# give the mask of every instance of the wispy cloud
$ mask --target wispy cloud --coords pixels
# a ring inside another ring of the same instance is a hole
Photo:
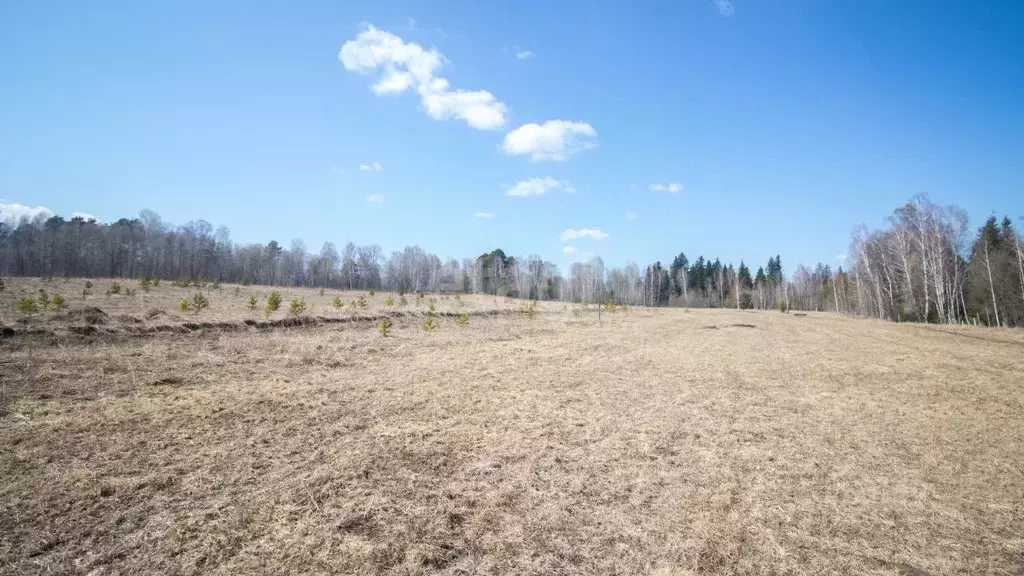
[[[597,134],[596,130],[588,123],[559,120],[553,120],[540,124],[532,123],[526,124],[506,134],[501,148],[509,155],[529,155],[532,161],[563,161],[575,153],[595,147]]]
[[[483,130],[495,130],[503,127],[506,122],[507,106],[488,91],[451,90],[449,81],[435,74],[449,61],[434,48],[427,50],[413,42],[406,42],[398,36],[378,29],[371,25],[358,34],[355,40],[345,41],[339,53],[339,59],[347,70],[366,75],[381,68],[381,77],[371,88],[378,95],[400,94],[412,88],[419,94],[422,108],[427,115],[436,120],[461,119],[473,128]]]
[[[516,58],[520,60],[528,59],[534,56],[534,53],[530,50],[521,50],[516,53]]]
[[[676,182],[672,182],[667,184],[651,184],[649,187],[650,190],[654,192],[666,192],[670,194],[675,194],[682,191],[683,187],[680,183]]]
[[[604,232],[599,228],[593,228],[591,229],[585,228],[579,229],[566,229],[561,235],[561,240],[564,242],[575,240],[588,238],[599,241],[609,238],[610,235]]]
[[[575,193],[575,188],[566,180],[557,180],[549,176],[532,178],[518,182],[507,191],[506,195],[514,197],[526,197],[541,196],[552,190],[561,189],[567,193]]]
[[[725,17],[732,16],[735,12],[735,7],[734,3],[730,0],[713,0],[716,7],[717,7],[719,14]]]
[[[379,204],[384,203],[385,199],[384,195],[379,193],[375,193],[367,196],[365,199],[367,202]]]
[[[494,214],[490,212],[475,212],[474,217],[482,219],[492,219],[494,218]]]
[[[364,163],[359,165],[359,170],[368,172],[373,171],[378,171],[376,172],[382,171],[382,166],[377,160],[369,164]]]
[[[338,174],[341,174],[345,172],[345,168],[338,166],[331,166],[330,171],[330,172]]]
[[[625,217],[629,220],[635,220],[639,218],[638,214],[634,212],[627,212]]]
[[[837,260],[844,261],[847,259],[847,254],[843,253],[839,253],[841,254],[836,254],[835,257]]]
[[[575,252],[576,252],[576,248],[572,246],[565,246],[563,249],[563,253],[567,254],[571,254]]]

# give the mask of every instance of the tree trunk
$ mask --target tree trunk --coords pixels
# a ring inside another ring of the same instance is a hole
[[[840,313],[839,306],[839,302],[837,289],[836,285],[838,280],[838,275],[832,279],[833,291],[835,303],[836,313],[838,314]]]
[[[998,308],[995,295],[988,248],[988,238],[983,239],[985,261],[988,278],[990,285],[990,290],[992,298],[992,303],[996,322],[996,326],[1000,326],[1000,322]]]
[[[1024,298],[1024,250],[1023,252],[1019,234],[1015,234],[1014,237],[1018,259],[1018,268],[1020,280],[1021,294],[1023,300]]]

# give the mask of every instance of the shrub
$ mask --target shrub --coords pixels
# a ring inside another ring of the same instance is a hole
[[[257,297],[254,295],[250,295],[248,301],[248,309],[251,310],[256,310],[257,306]]]
[[[406,306],[408,303],[408,301],[404,295],[400,295],[400,298],[398,302],[399,306]]]
[[[375,291],[371,290],[368,292],[368,296],[371,298],[375,296]]]
[[[460,327],[464,327],[468,326],[469,320],[468,314],[463,314],[459,315],[457,319],[457,323]]]
[[[295,298],[290,301],[289,308],[287,314],[291,316],[297,316],[305,312],[306,308],[306,304],[303,299]]]
[[[0,292],[1,292],[5,289],[5,285],[3,280],[4,279],[0,278]]]
[[[191,299],[182,299],[180,303],[180,308],[182,312],[192,311],[196,313],[209,306],[208,298],[200,292],[196,292]]]
[[[625,305],[625,304],[618,307],[624,312],[622,313],[628,314],[630,310],[628,305]]]
[[[219,290],[221,289],[221,285],[219,281],[212,282],[211,289],[217,290]]]
[[[392,306],[396,303],[395,302],[393,297],[389,295],[385,298],[384,302],[385,306]]]
[[[398,293],[400,297],[404,297],[406,293],[407,292],[403,289],[399,289],[398,292]]]
[[[182,288],[186,288],[190,285],[190,281],[187,279],[179,279],[172,280],[172,285],[176,287]]]
[[[319,291],[319,296],[323,297],[325,292],[325,290],[324,288],[320,288]]]
[[[778,305],[778,310],[783,313],[786,313],[788,309],[784,300],[779,300]]]
[[[50,298],[47,292],[43,289],[39,289],[38,300],[39,305],[44,311],[48,308],[50,304]]]
[[[378,320],[377,327],[382,336],[387,337],[391,328],[393,324],[391,318],[386,316],[383,316]]]
[[[436,303],[436,299],[432,296],[428,298],[428,302],[430,305],[431,309],[433,309],[433,308]]]
[[[149,293],[151,286],[151,282],[148,276],[143,276],[139,281],[139,288],[144,292]]]
[[[126,287],[124,292],[126,297],[132,297],[136,295],[137,293],[136,289],[130,287]]]
[[[275,290],[270,292],[268,295],[265,310],[265,315],[268,317],[279,309],[282,301],[282,297],[281,293]]]
[[[437,325],[435,317],[431,315],[421,324],[422,330],[429,332],[435,329]]]
[[[51,301],[51,305],[57,310],[62,310],[68,307],[65,298],[59,294],[55,294]]]
[[[752,297],[750,293],[741,293],[740,298],[739,304],[741,309],[753,309],[753,302]]]
[[[536,316],[537,312],[536,301],[531,301],[524,305],[524,311],[531,320]]]
[[[343,305],[342,301],[339,296],[334,296],[331,303],[332,306],[337,309],[342,307]]]
[[[236,297],[240,295],[241,293],[241,288],[238,286],[236,286],[233,291],[233,295]]]
[[[248,286],[250,283],[249,279],[247,277],[243,277],[241,281],[241,285],[244,286]]]
[[[607,299],[604,304],[604,312],[614,313],[617,309],[617,305],[613,299]]]
[[[158,287],[160,282],[160,278],[158,277],[154,277],[152,281],[152,286],[154,287]]]
[[[430,298],[429,300],[428,309],[428,313],[432,315],[436,310],[436,304],[434,298]]]
[[[119,294],[121,290],[119,283],[115,282],[108,287],[106,291],[106,295],[109,296],[115,294]]]
[[[86,290],[90,290],[93,288],[93,284],[92,282],[87,280],[84,285],[84,289]]]
[[[27,315],[32,315],[39,312],[39,308],[36,300],[28,297],[23,297],[18,300],[17,307],[18,312]]]
[[[368,303],[366,299],[367,298],[361,297],[355,301],[355,304],[360,308],[364,308],[368,307]]]

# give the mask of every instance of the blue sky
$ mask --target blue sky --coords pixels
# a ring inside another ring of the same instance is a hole
[[[512,254],[538,253],[562,266],[595,253],[608,263],[668,261],[680,251],[759,265],[778,252],[789,271],[797,263],[836,263],[856,225],[878,226],[891,210],[918,192],[967,209],[974,227],[991,213],[1024,216],[1024,8],[1020,2],[762,0],[634,2],[197,2],[176,0],[144,2],[3,2],[0,14],[0,203],[44,206],[65,216],[78,210],[108,220],[150,208],[174,224],[200,218],[229,227],[236,242],[301,239],[314,251],[325,241],[381,244],[387,252],[414,243],[443,257],[468,257],[499,246]],[[349,62],[338,54],[350,41]]]

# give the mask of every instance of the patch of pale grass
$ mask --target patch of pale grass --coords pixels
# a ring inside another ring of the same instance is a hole
[[[0,344],[0,375],[8,400],[0,432],[0,574],[415,573],[476,574],[1020,574],[1024,568],[1024,390],[1024,336],[1015,331],[902,325],[828,315],[634,309],[627,314],[572,314],[571,307],[543,303],[540,315],[475,316],[464,329],[444,315],[430,334],[419,329],[420,317],[397,318],[391,336],[382,338],[371,324],[338,324],[305,329],[156,335],[54,347]]]

